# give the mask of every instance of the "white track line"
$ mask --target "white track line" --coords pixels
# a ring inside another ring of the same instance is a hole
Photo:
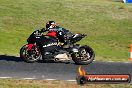
[[[99,62],[104,63],[126,63],[124,64],[128,63],[132,63],[132,62],[126,62],[114,61],[93,61],[93,63],[101,63]]]
[[[132,63],[132,62],[123,62],[126,63]]]
[[[77,80],[64,80],[66,81],[75,82]]]
[[[2,79],[12,78],[14,77],[0,77]]]
[[[113,61],[108,61],[105,63],[109,62],[116,63],[126,63],[124,64],[128,63],[126,64],[131,63],[132,63],[132,62],[125,62]]]
[[[21,79],[28,80],[33,80],[38,78],[19,78]],[[14,77],[0,77],[0,79],[5,79],[12,78]],[[53,81],[58,79],[44,79],[42,80]],[[75,82],[77,80],[71,80],[73,79],[69,80],[65,80],[63,81]]]
[[[107,61],[110,62],[115,62],[113,61]]]
[[[54,80],[58,80],[56,79],[43,79],[46,80],[51,81]]]
[[[27,80],[32,80],[37,78],[21,78]]]

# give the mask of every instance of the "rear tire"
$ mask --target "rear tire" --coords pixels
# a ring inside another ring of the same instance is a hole
[[[38,61],[41,57],[41,54],[38,46],[34,45],[33,46],[31,50],[28,50],[28,46],[26,45],[24,45],[20,50],[20,58],[26,62],[31,63]]]
[[[83,46],[79,48],[79,53],[75,53],[71,55],[72,59],[75,63],[76,64],[82,65],[86,65],[92,63],[94,59],[95,55],[95,54],[92,48],[88,46]],[[83,53],[84,53],[84,54],[83,55]]]

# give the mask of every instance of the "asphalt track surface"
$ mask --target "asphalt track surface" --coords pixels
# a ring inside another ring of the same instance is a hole
[[[62,80],[75,80],[76,76],[77,69],[79,66],[80,65],[75,65],[74,62],[68,63],[70,64],[60,63],[44,63],[40,62],[32,63],[27,63],[23,61],[18,57],[12,56],[1,55],[0,58],[0,78],[4,78],[8,77],[8,78],[25,79],[46,79],[53,80],[51,79]],[[130,74],[132,77],[132,63],[114,62],[98,62],[94,61],[94,62],[88,65],[84,65],[82,66],[86,71],[89,74]]]

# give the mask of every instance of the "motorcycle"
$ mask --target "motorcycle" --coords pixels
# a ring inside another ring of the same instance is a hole
[[[31,63],[35,62],[39,60],[47,61],[62,62],[60,61],[64,62],[62,61],[70,62],[70,60],[72,60],[76,63],[74,64],[86,65],[92,62],[93,62],[95,55],[95,54],[93,50],[90,46],[77,44],[75,43],[79,41],[87,35],[83,34],[75,34],[71,36],[73,37],[69,38],[69,42],[71,42],[67,45],[66,45],[63,43],[59,42],[59,39],[57,38],[46,35],[45,35],[41,32],[39,30],[35,30],[29,37],[27,40],[28,43],[23,46],[20,50],[20,58],[29,63]]]

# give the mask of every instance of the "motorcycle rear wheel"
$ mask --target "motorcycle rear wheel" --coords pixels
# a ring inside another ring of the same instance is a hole
[[[92,63],[94,59],[95,55],[95,54],[92,48],[88,46],[83,46],[79,48],[79,53],[75,53],[71,55],[72,59],[75,63],[76,64],[82,65],[86,65]]]
[[[24,45],[20,50],[20,58],[24,60],[25,62],[32,63],[38,61],[40,59],[41,55],[40,51],[38,46],[34,45],[33,46],[31,50],[28,50],[28,46],[26,45]]]

